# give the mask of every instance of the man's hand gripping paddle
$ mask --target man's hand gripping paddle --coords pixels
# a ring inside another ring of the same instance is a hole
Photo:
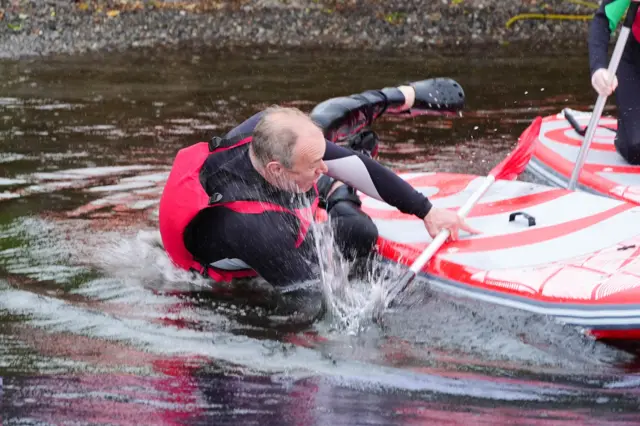
[[[462,207],[458,210],[458,214],[463,220],[479,200],[496,180],[515,180],[524,170],[532,157],[541,126],[542,118],[538,116],[521,137],[519,143],[510,154],[489,173],[481,187],[477,189]],[[449,229],[443,229],[414,262],[396,285],[391,289],[385,302],[385,308],[393,305],[399,295],[404,292],[413,281],[419,272],[435,254],[449,237],[450,233]]]

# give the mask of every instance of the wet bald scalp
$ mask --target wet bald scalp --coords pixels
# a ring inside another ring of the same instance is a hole
[[[319,127],[303,112],[296,108],[272,106],[265,110],[264,114],[254,129],[251,147],[254,157],[263,167],[271,161],[277,161],[287,168],[292,168],[297,156],[306,150],[304,144],[298,144],[298,140],[308,140],[307,136],[317,135],[322,133]]]

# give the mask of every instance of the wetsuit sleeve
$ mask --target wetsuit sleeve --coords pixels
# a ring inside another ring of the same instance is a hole
[[[327,141],[324,160],[328,168],[328,175],[351,186],[367,195],[387,203],[404,213],[414,215],[422,219],[429,213],[432,205],[426,196],[416,190],[408,183],[396,174],[376,161],[364,155]]]
[[[379,90],[370,90],[357,94],[329,99],[317,105],[310,114],[311,119],[323,130],[326,139],[335,142],[357,133],[365,127],[371,126],[373,122],[383,114],[399,111],[406,101],[402,92],[396,87]]]
[[[608,64],[608,48],[610,40],[611,32],[609,28],[609,21],[605,13],[604,7],[615,0],[603,0],[595,13],[590,26],[588,38],[588,45],[590,69],[590,75],[600,68],[607,68]]]

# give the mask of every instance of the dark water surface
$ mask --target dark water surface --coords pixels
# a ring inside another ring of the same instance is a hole
[[[437,76],[454,77],[465,89],[469,105],[461,118],[383,119],[377,127],[382,139],[382,162],[397,169],[487,173],[514,145],[519,134],[535,116],[552,114],[566,106],[586,110],[596,99],[589,86],[586,51],[575,57],[527,57],[525,53],[508,59],[493,52],[477,52],[465,58],[381,57],[325,52],[232,51],[218,52],[175,50],[112,56],[68,57],[0,63],[0,325],[1,424],[13,424],[190,424],[241,425],[596,424],[636,424],[640,399],[636,361],[630,353],[584,338],[579,331],[536,316],[435,293],[418,305],[389,313],[384,328],[358,321],[358,312],[378,283],[358,283],[344,299],[345,311],[305,332],[265,329],[251,310],[207,298],[180,296],[155,290],[199,289],[202,284],[173,269],[157,245],[157,203],[174,154],[180,147],[225,132],[251,114],[272,103],[295,105],[307,111],[326,98]]]

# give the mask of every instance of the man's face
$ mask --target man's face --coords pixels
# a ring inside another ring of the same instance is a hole
[[[291,184],[291,189],[295,192],[306,192],[310,190],[321,175],[327,172],[327,167],[323,160],[326,148],[326,144],[323,133],[318,128],[314,127],[299,135],[293,154],[292,168],[286,169],[284,173]]]

